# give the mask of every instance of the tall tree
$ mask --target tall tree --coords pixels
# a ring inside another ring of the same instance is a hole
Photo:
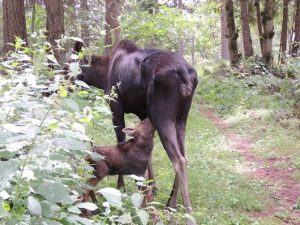
[[[178,44],[178,50],[179,54],[183,55],[184,53],[184,43],[181,33],[183,32],[179,31]],[[177,6],[180,14],[182,14],[183,8],[183,4],[182,0],[178,0],[178,2]]]
[[[256,10],[256,15],[257,19],[256,19],[258,31],[260,45],[261,51],[262,56],[263,54],[263,35],[262,22],[261,13],[260,4],[260,0],[255,0],[255,3],[254,3]]]
[[[64,34],[64,13],[63,0],[44,0],[44,1],[46,8],[47,19],[46,23],[46,27],[48,40],[51,45],[54,52],[54,54],[59,63],[62,63],[64,60],[64,52],[57,43],[57,39],[61,39],[62,34]]]
[[[220,17],[221,23],[221,57],[226,60],[229,60],[229,54],[228,45],[227,34],[226,36],[227,30],[226,13],[224,5],[222,5],[221,12],[221,19]]]
[[[18,37],[22,39],[27,43],[27,38],[26,23],[25,16],[24,1],[22,0],[3,0],[3,12],[4,44],[4,52],[12,51],[15,48],[7,43],[13,43],[15,42],[15,38]]]
[[[242,31],[243,41],[244,53],[246,58],[252,56],[253,54],[252,42],[250,30],[249,19],[249,12],[248,8],[249,0],[240,0],[241,12],[241,17]]]
[[[79,32],[78,31],[77,21],[76,4],[76,0],[68,0],[66,1],[66,5],[67,7],[65,9],[66,17],[64,17],[68,20],[63,21],[65,22],[65,27],[69,29],[66,29],[65,32],[69,31],[68,32],[68,36],[69,35],[73,37],[77,37]],[[67,19],[68,17],[69,19]]]
[[[275,9],[274,0],[265,0],[264,9],[262,13],[263,36],[263,53],[262,55],[267,64],[271,64],[273,60],[272,50],[273,46],[273,39],[275,32],[274,33],[274,28],[273,21],[275,13]]]
[[[90,36],[89,29],[89,10],[88,1],[86,0],[81,0],[80,3],[81,21],[81,37],[84,42],[86,46],[89,46],[89,40]]]
[[[238,50],[237,42],[238,34],[238,33],[235,26],[234,14],[234,10],[233,1],[231,0],[226,0],[225,5],[226,12],[227,32],[228,44],[229,52],[230,64],[233,66],[237,66],[239,61]]]
[[[283,4],[282,15],[283,15],[282,20],[282,28],[281,32],[280,47],[279,62],[283,62],[284,60],[287,49],[287,44],[288,26],[288,5],[290,1],[291,0],[283,0]]]
[[[292,45],[292,54],[294,57],[299,55],[300,43],[300,0],[296,0],[295,4],[296,10],[295,20],[294,22],[295,26],[294,30],[295,34],[294,35],[294,39]]]
[[[121,31],[119,22],[118,18],[120,15],[120,1],[118,0],[105,0],[105,30],[106,32],[104,40],[105,50],[107,54],[111,49],[114,44],[121,40]]]

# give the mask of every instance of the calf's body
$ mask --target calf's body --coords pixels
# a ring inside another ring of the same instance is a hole
[[[87,156],[86,159],[90,164],[94,168],[93,177],[88,180],[88,183],[94,186],[107,175],[129,175],[134,174],[138,176],[144,176],[147,167],[148,159],[150,155],[153,148],[153,138],[154,128],[151,123],[149,119],[145,119],[138,124],[135,128],[124,128],[123,132],[133,137],[126,142],[113,146],[106,146],[94,147],[93,152],[104,156],[104,160],[94,161],[90,155]],[[95,200],[95,195],[93,190],[88,190],[83,196],[83,201],[87,201],[90,196],[94,202]]]

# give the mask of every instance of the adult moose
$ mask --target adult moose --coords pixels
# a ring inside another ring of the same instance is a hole
[[[121,132],[125,126],[124,113],[132,113],[138,116],[142,121],[148,116],[156,129],[163,145],[169,157],[173,164],[176,174],[171,194],[167,204],[170,207],[176,207],[178,190],[180,185],[183,196],[183,200],[188,214],[192,212],[188,188],[188,182],[186,168],[186,153],[184,144],[185,138],[186,123],[194,92],[197,85],[197,74],[193,67],[184,60],[179,54],[168,51],[153,49],[140,49],[132,42],[127,40],[123,40],[116,44],[111,53],[105,91],[108,92],[115,88],[117,95],[115,101],[110,101],[110,106],[113,113],[113,123],[115,127],[117,139],[119,143],[125,141],[125,134]],[[188,219],[188,224],[194,224],[194,221]]]

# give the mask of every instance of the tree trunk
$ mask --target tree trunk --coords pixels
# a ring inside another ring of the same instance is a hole
[[[84,42],[86,46],[89,46],[89,40],[90,36],[89,29],[89,7],[87,1],[88,0],[81,0],[80,8],[81,14],[81,37]]]
[[[227,32],[226,12],[224,7],[222,7],[221,12],[221,57],[226,60],[229,60],[229,54],[228,45],[228,41],[226,36]]]
[[[114,44],[121,40],[121,32],[120,25],[118,19],[118,18],[120,14],[120,1],[118,0],[105,0],[105,30],[106,32],[104,40],[105,50],[106,53],[109,53]]]
[[[55,57],[60,64],[64,61],[64,52],[58,45],[56,41],[57,40],[61,39],[61,37],[64,33],[64,15],[63,0],[44,0],[44,1],[46,8],[47,19],[46,24],[46,28],[47,32],[48,40],[52,47],[54,52]]]
[[[257,25],[259,37],[261,51],[261,55],[263,55],[263,37],[262,24],[261,11],[260,6],[260,2],[259,0],[255,0],[255,5],[256,11],[257,21]]]
[[[252,41],[251,36],[249,22],[249,14],[248,7],[249,1],[247,0],[240,0],[241,8],[241,18],[242,30],[243,40],[244,54],[246,58],[247,58],[253,55]]]
[[[184,43],[181,33],[182,33],[179,29],[178,44],[178,51],[180,55],[183,55],[184,53]],[[178,8],[180,15],[182,12],[183,8],[183,4],[182,0],[178,0]]]
[[[295,23],[294,27],[295,25],[294,31],[295,29],[295,34],[294,39],[292,45],[292,56],[295,57],[299,55],[300,43],[300,0],[296,0],[296,10]]]
[[[229,53],[230,62],[231,66],[237,66],[239,61],[238,53],[238,49],[237,44],[238,33],[235,27],[234,14],[233,0],[226,0],[225,6],[226,12],[227,32],[228,43]]]
[[[18,37],[25,41],[27,45],[27,38],[26,23],[25,16],[24,1],[22,0],[3,0],[3,9],[4,41],[4,52],[12,51],[15,48],[7,43],[15,43],[15,38]]]
[[[288,5],[290,0],[283,0],[283,12],[282,27],[281,36],[280,45],[279,62],[283,63],[286,55],[287,48],[287,44],[288,26]]]
[[[272,50],[273,44],[274,30],[273,19],[275,14],[274,1],[275,0],[265,0],[264,10],[262,13],[263,36],[263,57],[265,61],[267,64],[271,64],[273,60]]]
[[[32,18],[31,29],[31,33],[34,33],[35,29],[35,21],[36,7],[36,0],[32,0]]]
[[[77,37],[79,33],[78,30],[77,22],[76,5],[76,0],[67,0],[67,5],[66,12],[64,12],[68,15],[66,17],[71,19],[68,20],[64,22],[66,23],[65,26],[70,28],[68,30],[70,36],[73,37]],[[66,31],[67,33],[67,30]]]

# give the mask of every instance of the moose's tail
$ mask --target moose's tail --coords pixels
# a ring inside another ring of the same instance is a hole
[[[181,85],[180,86],[180,92],[184,98],[191,95],[193,91],[193,85],[190,79],[191,76],[190,75],[188,71],[185,66],[181,66],[181,67],[178,71],[178,73],[182,81],[183,81]]]

